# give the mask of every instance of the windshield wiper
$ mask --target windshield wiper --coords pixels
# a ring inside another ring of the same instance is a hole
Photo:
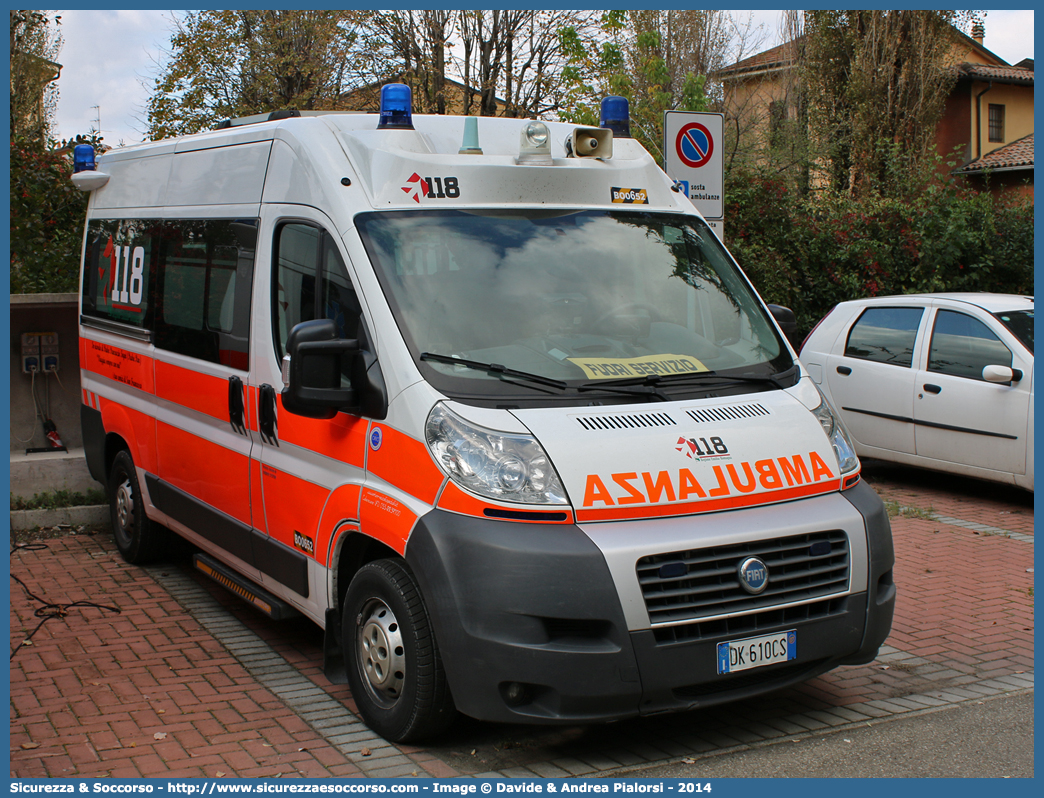
[[[523,386],[523,383],[515,382],[507,377],[522,380],[539,385],[549,386],[563,391],[568,387],[566,382],[523,371],[512,369],[499,364],[482,362],[427,352],[420,354],[421,361],[430,361],[445,364],[465,367],[473,370],[482,371],[492,376],[497,377],[510,384]],[[535,387],[535,384],[524,387]]]
[[[673,382],[682,380],[676,378],[696,376],[711,376],[716,379],[725,381],[771,383],[779,389],[784,389],[788,386],[782,381],[789,378],[798,370],[797,364],[781,372],[765,375],[739,374],[720,374],[713,371],[688,374],[665,375],[662,379]]]
[[[746,382],[769,383],[780,389],[788,387],[782,381],[792,376],[798,367],[796,365],[779,373],[764,375],[740,374],[721,374],[715,371],[689,372],[664,375],[649,375],[639,378],[620,380],[616,381],[620,387],[630,386],[639,387],[650,387],[672,385],[691,381],[700,382],[708,381],[719,382]]]
[[[634,396],[640,396],[661,401],[671,401],[670,397],[655,387],[656,380],[654,374],[643,378],[641,382],[624,381],[630,384],[621,385],[618,381],[601,381],[585,383],[577,387],[577,392],[596,391]]]

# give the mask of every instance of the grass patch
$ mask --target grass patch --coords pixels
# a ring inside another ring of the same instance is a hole
[[[85,493],[64,490],[50,491],[36,494],[30,499],[11,494],[11,510],[25,510],[54,509],[90,505],[101,505],[109,503],[104,489],[90,489]]]
[[[889,518],[893,518],[899,516],[909,518],[917,518],[927,520],[934,520],[934,511],[931,507],[923,508],[901,505],[898,501],[892,500],[886,500],[884,501]]]

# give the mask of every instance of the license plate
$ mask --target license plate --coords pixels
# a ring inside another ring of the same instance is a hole
[[[717,647],[717,674],[727,674],[762,666],[796,659],[796,629],[782,632],[739,640],[719,643]]]

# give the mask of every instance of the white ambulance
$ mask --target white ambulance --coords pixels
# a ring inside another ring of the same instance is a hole
[[[78,152],[74,182],[91,192],[84,242],[81,315],[82,426],[89,468],[109,489],[116,545],[132,564],[160,556],[170,529],[197,546],[197,567],[274,617],[304,617],[325,628],[327,676],[348,683],[365,722],[391,741],[415,740],[436,733],[459,712],[491,722],[582,723],[705,706],[781,688],[843,664],[870,662],[889,632],[895,596],[891,534],[883,503],[860,478],[860,464],[837,416],[806,374],[762,301],[703,219],[629,133],[625,100],[607,98],[602,129],[515,119],[412,116],[406,86],[385,87],[380,115],[284,113],[226,123],[215,131],[106,152]]]

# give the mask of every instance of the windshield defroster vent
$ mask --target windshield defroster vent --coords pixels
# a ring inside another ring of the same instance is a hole
[[[588,431],[637,429],[642,428],[676,426],[677,422],[668,414],[660,412],[634,414],[575,416],[581,426]]]

